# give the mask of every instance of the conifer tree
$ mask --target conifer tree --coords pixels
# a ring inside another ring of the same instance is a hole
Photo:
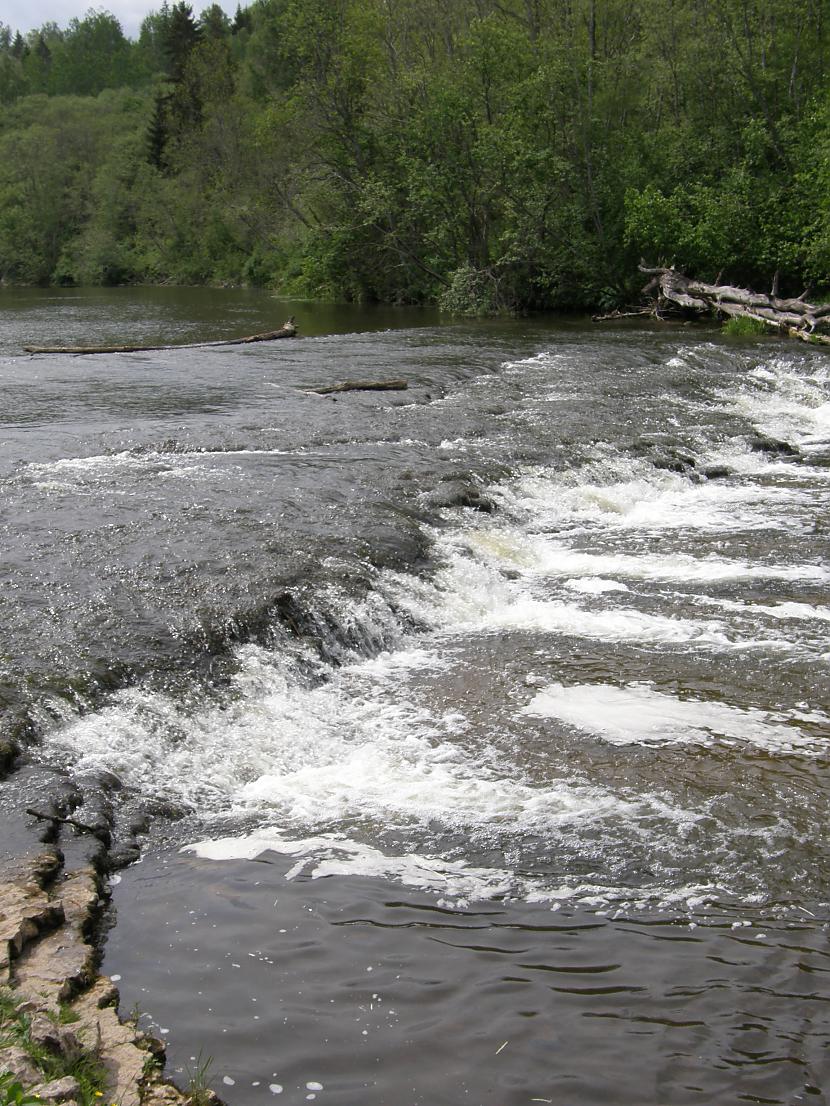
[[[168,112],[168,105],[169,97],[162,92],[158,92],[155,97],[154,106],[147,133],[147,161],[161,171],[165,171],[168,167],[165,153],[169,135]]]
[[[209,40],[220,40],[225,38],[230,30],[230,20],[218,3],[213,3],[202,11],[199,21],[199,28],[204,39]]]
[[[168,71],[171,79],[178,84],[182,81],[190,54],[200,39],[200,30],[194,18],[191,6],[184,0],[180,0],[170,10],[169,22],[167,26],[165,47],[168,60]]]
[[[44,67],[48,68],[51,63],[51,52],[42,33],[39,33],[35,42],[34,51],[37,56]]]
[[[251,27],[251,17],[249,9],[244,9],[238,3],[231,29],[233,34],[236,34],[243,30],[249,30]]]

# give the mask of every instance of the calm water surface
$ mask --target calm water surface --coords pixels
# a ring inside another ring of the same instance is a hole
[[[8,724],[37,738],[27,759],[42,771],[69,772],[85,803],[106,789],[116,819],[159,810],[141,862],[121,873],[104,967],[168,1042],[171,1068],[185,1078],[209,1055],[215,1088],[232,1104],[315,1101],[347,1106],[569,1104],[822,1103],[830,1087],[827,921],[830,569],[830,375],[826,353],[770,340],[734,344],[705,329],[596,327],[539,320],[442,325],[433,314],[278,303],[262,293],[116,289],[0,294],[2,604],[0,682]],[[20,356],[27,342],[194,341],[272,328],[295,313],[303,338],[264,345],[95,357]],[[308,388],[355,377],[408,379],[408,391],[319,396]]]

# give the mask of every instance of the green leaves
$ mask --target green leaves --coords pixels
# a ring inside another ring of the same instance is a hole
[[[657,7],[635,0],[255,0],[231,22],[214,3],[197,20],[184,0],[148,15],[137,43],[127,42],[114,16],[92,11],[63,30],[48,24],[24,38],[0,27],[0,101],[17,105],[0,120],[0,281],[256,281],[308,294],[405,302],[448,301],[474,309],[585,308],[637,295],[639,254],[673,260],[691,272],[763,285],[777,268],[785,285],[830,282],[830,107],[825,99],[827,42],[820,6],[809,0],[724,0],[719,4],[670,2]]]
[[[0,1078],[0,1106],[41,1106],[41,1102],[38,1096],[26,1092],[22,1084],[9,1073],[1,1073]]]

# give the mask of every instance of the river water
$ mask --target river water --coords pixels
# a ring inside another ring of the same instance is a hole
[[[281,304],[258,293],[115,289],[105,293],[1,293],[0,308],[3,539],[2,682],[8,725],[31,735],[28,763],[71,776],[82,797],[104,787],[115,810],[158,812],[140,861],[117,876],[104,967],[167,1043],[171,1070],[185,1081],[202,1069],[231,1106],[314,1101],[340,1106],[579,1104],[823,1103],[830,1092],[830,957],[827,949],[830,686],[830,362],[824,351],[767,338],[739,343],[704,328],[581,325],[540,319],[448,325],[425,313]],[[296,313],[301,338],[262,345],[91,357],[19,356],[25,342],[197,340],[272,328]],[[319,396],[309,388],[353,378],[406,378],[408,390]]]

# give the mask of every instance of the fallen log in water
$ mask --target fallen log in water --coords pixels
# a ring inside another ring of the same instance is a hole
[[[247,344],[269,341],[297,336],[297,329],[293,316],[279,329],[238,338],[196,343],[185,343],[178,345],[122,345],[75,347],[53,346],[25,346],[24,351],[31,353],[85,354],[122,353],[185,349]]]
[[[777,277],[769,294],[726,285],[710,284],[689,278],[673,268],[651,267],[641,262],[638,270],[653,277],[643,292],[657,291],[658,306],[671,305],[696,314],[717,314],[731,318],[743,317],[753,319],[782,333],[807,341],[830,345],[830,335],[819,332],[830,325],[830,303],[814,305],[806,301],[806,292],[796,298],[783,298],[778,295]]]
[[[353,391],[371,391],[404,390],[408,388],[407,382],[399,379],[394,380],[374,381],[345,381],[338,384],[313,388],[308,390],[321,395]]]
[[[623,311],[618,309],[607,313],[592,316],[592,321],[597,322],[614,321],[631,318],[640,317],[655,317],[655,307],[645,307],[634,310]]]

